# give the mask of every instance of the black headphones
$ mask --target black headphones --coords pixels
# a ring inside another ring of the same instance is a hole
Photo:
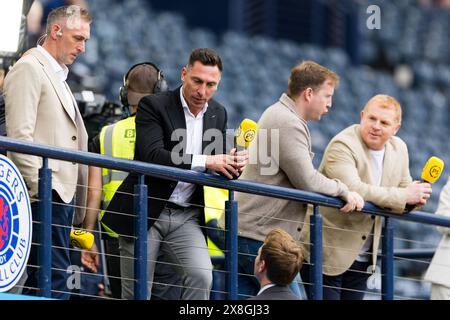
[[[153,88],[153,92],[148,94],[154,94],[166,91],[168,91],[168,86],[161,71],[156,65],[151,62],[144,62],[133,65],[124,76],[123,81],[123,85],[119,89],[119,97],[122,104],[125,109],[128,109],[129,105],[128,100],[128,94],[127,83],[128,77],[131,71],[138,66],[143,65],[149,65],[155,68],[158,74],[157,76],[157,80]]]

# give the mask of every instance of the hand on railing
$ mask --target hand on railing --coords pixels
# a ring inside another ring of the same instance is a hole
[[[349,191],[345,197],[343,197],[343,200],[347,202],[345,206],[340,209],[340,211],[346,213],[351,212],[357,210],[357,211],[361,211],[364,206],[364,199],[356,192]]]

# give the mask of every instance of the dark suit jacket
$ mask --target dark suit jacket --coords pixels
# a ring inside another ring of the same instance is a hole
[[[288,286],[275,285],[275,286],[269,288],[265,290],[259,295],[250,298],[247,300],[300,300],[300,298],[293,294],[291,290],[290,290]]]
[[[186,124],[184,112],[180,98],[180,87],[176,90],[144,97],[140,100],[136,117],[136,133],[135,160],[185,169],[191,169],[192,155],[183,153],[186,149],[186,139],[176,132],[174,141],[171,140],[173,132],[177,129],[186,129]],[[145,181],[148,187],[148,216],[153,219],[148,219],[148,228],[150,228],[159,216],[166,203],[163,199],[168,200],[175,188],[178,182],[169,180],[146,176]],[[226,132],[227,114],[225,108],[217,102],[212,99],[208,103],[208,107],[203,118],[203,132],[209,129],[216,129],[221,132],[220,139],[222,139],[221,150],[209,150],[208,145],[214,142],[214,138],[203,136],[202,150],[210,154],[218,154],[226,152]],[[134,215],[133,199],[134,185],[138,183],[138,175],[131,173],[123,182],[108,206],[107,211],[124,213]],[[120,234],[133,235],[134,231],[133,217],[118,214],[106,213],[101,221]],[[203,187],[196,187],[191,203],[203,205]],[[183,158],[183,162],[179,164],[173,163],[171,154],[176,151]],[[181,142],[183,147],[180,152],[180,146],[176,146]]]

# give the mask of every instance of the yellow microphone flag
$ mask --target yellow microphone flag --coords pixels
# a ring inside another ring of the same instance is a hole
[[[437,181],[441,174],[443,170],[444,166],[444,161],[437,157],[433,156],[428,159],[428,160],[423,169],[421,177],[422,180],[431,184]]]
[[[236,144],[239,146],[247,148],[254,139],[256,134],[257,127],[257,123],[250,119],[245,118],[241,123],[238,130],[236,137]]]

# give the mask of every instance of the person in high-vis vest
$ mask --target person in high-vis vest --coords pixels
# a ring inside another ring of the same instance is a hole
[[[118,247],[118,234],[101,221],[107,207],[114,194],[128,173],[116,170],[94,167],[90,167],[88,214],[83,227],[88,230],[93,230],[96,222],[98,210],[101,204],[101,210],[99,219],[104,233],[104,237],[108,273],[112,297],[121,298],[120,272],[120,263]],[[125,113],[131,114],[129,117],[111,125],[103,127],[99,135],[94,138],[90,146],[90,151],[106,155],[128,159],[133,159],[135,142],[135,115],[137,108],[137,102],[133,90],[140,80],[136,74],[138,70],[132,71],[132,69],[145,68],[139,71],[144,73],[146,69],[151,69],[152,65],[148,63],[133,66],[124,78],[124,85],[120,89],[120,99],[125,109]],[[228,190],[214,188],[205,186],[205,209],[206,223],[211,222],[214,227],[211,232],[220,232],[217,226],[224,211],[225,202],[228,198]],[[179,292],[172,282],[177,282],[176,275],[166,271],[162,272],[158,266],[154,276],[159,275],[159,283],[171,282],[165,289],[164,285],[154,286],[153,299],[179,299]],[[98,261],[97,247],[93,247],[90,251],[84,251],[82,255],[84,265],[95,271]],[[211,257],[224,257],[222,250],[215,244],[219,241],[211,234],[212,241],[208,235],[208,247]],[[158,85],[153,85],[155,80],[147,82],[148,86],[140,88],[144,92],[153,88],[158,92],[165,91],[168,86],[160,81]],[[160,72],[157,79],[163,79]],[[140,78],[146,78],[142,74]],[[153,92],[148,91],[148,95]]]
[[[128,117],[113,124],[103,127],[98,136],[94,137],[89,147],[89,151],[105,155],[132,160],[134,156],[135,138],[135,115],[139,100],[144,96],[166,91],[168,87],[160,70],[153,63],[145,62],[132,66],[124,77],[123,85],[118,92],[125,113]],[[90,166],[89,171],[89,186],[86,217],[83,223],[83,228],[88,231],[93,231],[97,222],[98,211],[101,209],[99,220],[102,226],[102,235],[105,245],[105,251],[107,270],[111,291],[114,298],[121,298],[120,253],[118,249],[118,234],[101,221],[103,217],[105,210],[117,189],[128,174],[128,172]],[[82,264],[96,273],[99,261],[98,250],[95,244],[91,249],[82,253]]]
[[[204,196],[206,233],[209,253],[212,258],[224,258],[225,240],[224,220],[225,204],[229,197],[229,193],[227,189],[216,188],[207,186],[204,186]],[[253,141],[257,130],[257,123],[250,119],[246,118],[241,122],[234,138],[234,145],[241,149],[247,149]]]
[[[207,241],[209,253],[211,257],[224,257],[223,248],[224,250],[224,236],[219,233],[224,232],[224,231],[219,224],[225,209],[225,203],[228,199],[228,190],[206,186],[204,186],[205,218]]]

